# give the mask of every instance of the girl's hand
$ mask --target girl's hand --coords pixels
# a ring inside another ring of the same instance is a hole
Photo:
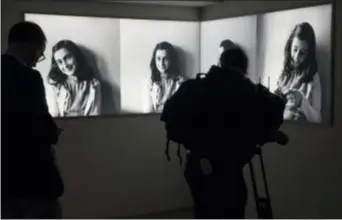
[[[293,107],[298,108],[300,107],[303,99],[303,94],[297,90],[293,89],[290,89],[286,94],[286,96],[289,104],[290,103],[291,103]]]
[[[282,94],[286,95],[287,94],[292,90],[295,89],[300,89],[300,88],[303,83],[303,75],[296,75],[298,76],[294,76],[288,83],[285,79],[279,79],[278,83],[278,87]]]

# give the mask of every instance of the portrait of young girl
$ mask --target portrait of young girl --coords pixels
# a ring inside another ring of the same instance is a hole
[[[90,116],[99,115],[101,110],[101,89],[99,81],[95,78],[93,70],[88,63],[85,56],[77,44],[69,40],[62,40],[55,44],[52,49],[51,68],[48,75],[48,83],[51,87],[53,97],[49,104],[50,113],[56,117],[81,116]]]
[[[184,78],[181,73],[179,66],[178,58],[176,50],[172,44],[168,42],[164,41],[157,44],[153,52],[152,58],[150,63],[151,77],[150,87],[151,109],[152,112],[161,112],[166,101],[171,96],[176,92],[180,85],[184,80]]]
[[[284,115],[284,119],[289,120],[297,120],[309,122],[314,122],[318,123],[321,122],[321,97],[322,95],[320,78],[318,72],[318,67],[316,55],[316,39],[313,27],[308,22],[304,22],[296,25],[290,35],[286,43],[285,48],[284,66],[277,83],[276,93],[282,96],[287,100],[286,109]]]

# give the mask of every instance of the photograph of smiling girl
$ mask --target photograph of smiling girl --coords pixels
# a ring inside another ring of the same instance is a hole
[[[62,40],[53,46],[52,51],[51,67],[48,76],[48,82],[51,86],[54,96],[50,98],[55,98],[55,102],[50,102],[50,108],[54,116],[76,116],[99,115],[100,113],[102,97],[101,94],[101,87],[99,82],[95,77],[94,73],[81,50],[72,40]]]
[[[331,31],[332,9],[331,5],[323,5],[319,6],[269,13],[258,16],[258,75],[262,83],[266,86],[273,92],[285,98],[287,102],[284,117],[285,120],[301,121],[313,123],[320,123],[329,122],[331,118],[331,89],[332,84],[331,53]]]
[[[37,14],[25,14],[25,20],[35,22],[41,26],[47,37],[47,43],[45,53],[46,59],[38,64],[36,68],[41,74],[45,85],[46,97],[50,113],[55,117],[74,117],[107,115],[118,114],[120,107],[120,62],[119,19],[87,17],[55,15]],[[101,33],[101,34],[94,37],[94,33]]]
[[[157,44],[153,52],[150,64],[151,74],[150,94],[151,102],[151,108],[153,112],[162,112],[163,107],[165,103],[178,89],[180,85],[184,80],[185,76],[181,73],[178,60],[179,58],[176,50],[171,43],[164,41]]]
[[[160,113],[166,101],[179,87],[182,82],[188,78],[194,77],[199,71],[199,22],[177,21],[149,20],[130,19],[120,19],[121,33],[121,99],[122,113],[129,114]]]

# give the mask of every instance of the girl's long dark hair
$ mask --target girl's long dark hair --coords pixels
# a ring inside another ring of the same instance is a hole
[[[157,50],[166,50],[170,59],[170,65],[168,71],[168,77],[172,78],[177,77],[181,75],[179,67],[179,63],[176,49],[175,49],[171,43],[164,41],[157,44],[153,52],[153,53],[150,64],[151,74],[151,78],[152,82],[160,82],[161,80],[161,75],[159,71],[156,66],[155,58]]]
[[[68,76],[61,72],[54,58],[54,53],[59,50],[63,48],[67,50],[72,53],[72,54],[75,58],[77,63],[75,74],[78,78],[79,81],[89,81],[93,79],[94,79],[94,74],[93,70],[90,66],[81,50],[73,41],[69,40],[62,40],[53,46],[52,50],[51,67],[50,71],[48,75],[48,82],[53,85],[64,84]]]
[[[286,43],[285,50],[284,68],[281,74],[280,79],[288,81],[291,75],[296,73],[299,74],[305,74],[301,83],[308,83],[313,80],[313,76],[317,73],[318,67],[317,68],[316,49],[316,39],[313,27],[307,22],[302,22],[304,23],[297,24],[291,33],[289,38]],[[291,56],[291,50],[293,39],[296,38],[306,41],[308,44],[308,51],[307,56],[303,62],[299,67],[295,68]]]

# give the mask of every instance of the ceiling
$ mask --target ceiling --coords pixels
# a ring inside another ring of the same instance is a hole
[[[135,0],[100,0],[103,2],[116,2],[120,3],[137,4],[144,4],[163,5],[175,6],[192,7],[202,7],[218,3],[225,1],[223,0],[214,0],[208,1],[204,0],[200,1],[169,1],[165,0],[155,1],[149,1],[139,0],[141,1]],[[97,0],[93,0],[91,1],[95,1]],[[90,1],[92,0],[87,0]]]

